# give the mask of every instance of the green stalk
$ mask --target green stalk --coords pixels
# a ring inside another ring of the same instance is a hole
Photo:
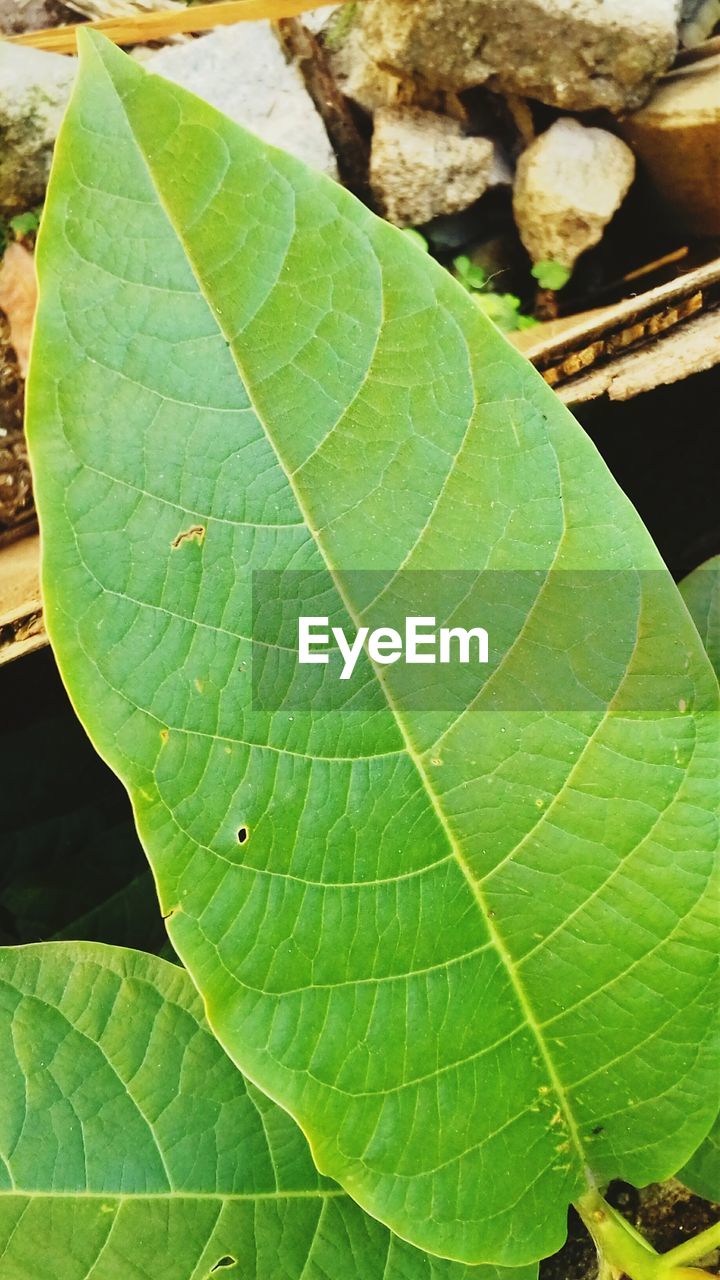
[[[596,1191],[592,1190],[583,1195],[575,1206],[595,1243],[600,1260],[600,1274],[619,1278],[626,1275],[630,1280],[696,1280],[710,1274],[702,1269],[684,1266],[704,1256],[720,1245],[720,1223],[710,1228],[665,1254],[658,1254],[646,1240]]]

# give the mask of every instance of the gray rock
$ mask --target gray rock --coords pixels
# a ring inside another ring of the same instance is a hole
[[[8,214],[29,208],[43,199],[55,140],[70,93],[75,73],[76,59],[0,42],[0,209]]]
[[[454,90],[485,83],[506,93],[517,93],[576,111],[604,107],[618,113],[638,107],[647,99],[657,78],[671,65],[677,46],[681,0],[366,0],[362,10],[364,40],[376,63]]]
[[[74,17],[69,8],[57,0],[0,0],[0,32],[6,35],[12,35],[73,21]]]
[[[287,63],[269,22],[246,22],[220,29],[201,39],[163,49],[145,62],[146,67],[192,91],[268,142],[286,150],[320,171],[337,177],[337,162],[323,123],[296,67]]]
[[[453,119],[413,107],[381,108],[376,112],[370,164],[370,180],[375,198],[388,220],[399,226],[421,225],[442,214],[451,214],[465,208],[481,196],[488,187],[494,160],[494,144],[486,138],[465,136],[459,123]]]
[[[574,119],[564,118],[554,124],[528,147],[518,161],[513,200],[515,218],[522,241],[534,262],[553,261],[571,269],[582,253],[599,242],[608,223],[625,198],[635,176],[635,157],[624,142],[606,130],[586,127]]]
[[[379,67],[370,56],[366,46],[361,28],[355,24],[338,45],[330,49],[329,55],[331,72],[338,87],[345,96],[371,114],[379,108],[401,103],[402,80],[398,76]]]
[[[681,21],[681,41],[687,47],[692,47],[698,45],[710,35],[715,27],[720,21],[720,0],[684,0]]]

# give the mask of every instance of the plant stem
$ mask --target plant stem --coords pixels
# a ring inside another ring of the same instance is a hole
[[[657,1253],[647,1241],[595,1190],[590,1190],[577,1201],[575,1207],[595,1242],[600,1261],[600,1276],[626,1277],[632,1280],[696,1280],[710,1273],[684,1265],[701,1258],[720,1245],[720,1223],[710,1228],[663,1255]]]
[[[575,1206],[596,1245],[600,1259],[609,1266],[615,1276],[626,1275],[632,1280],[658,1280],[657,1263],[659,1256],[648,1243],[642,1240],[616,1210],[611,1207],[598,1192],[593,1190],[582,1196]]]

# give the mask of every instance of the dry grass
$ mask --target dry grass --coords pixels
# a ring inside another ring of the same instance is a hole
[[[311,9],[328,5],[333,0],[223,0],[223,2],[180,10],[140,13],[134,18],[109,19],[29,32],[11,38],[9,42],[63,54],[76,53],[76,32],[82,27],[99,30],[118,45],[131,45],[163,40],[174,34],[200,32],[246,20],[270,19],[275,20],[296,16]]]

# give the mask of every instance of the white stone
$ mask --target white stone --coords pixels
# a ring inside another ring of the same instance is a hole
[[[576,111],[604,107],[619,113],[644,103],[657,79],[671,63],[676,53],[681,0],[368,0],[361,6],[363,30],[369,53],[378,64],[453,90],[485,83],[500,91],[525,95]]]
[[[518,161],[513,200],[515,218],[522,241],[534,262],[553,261],[571,269],[582,253],[599,242],[608,223],[624,199],[634,179],[635,161],[632,151],[616,136],[603,129],[586,127],[573,119],[565,118],[556,122],[527,148]]]
[[[0,208],[11,212],[25,209],[42,200],[48,176],[53,146],[69,97],[76,70],[77,60],[27,47],[0,42],[0,201]]]
[[[681,34],[681,42],[688,47],[693,47],[701,43],[711,34],[714,28],[720,21],[720,0],[684,0],[682,13]]]
[[[465,136],[457,120],[414,107],[380,108],[375,115],[370,167],[370,181],[375,198],[388,220],[399,226],[421,225],[440,215],[458,212],[477,200],[488,187],[495,154],[493,142],[485,138]]]
[[[167,47],[145,62],[146,68],[187,88],[269,143],[284,149],[316,169],[337,178],[336,158],[323,122],[305,87],[300,71],[286,60],[268,21],[242,23],[219,29],[207,36],[181,45]]]

